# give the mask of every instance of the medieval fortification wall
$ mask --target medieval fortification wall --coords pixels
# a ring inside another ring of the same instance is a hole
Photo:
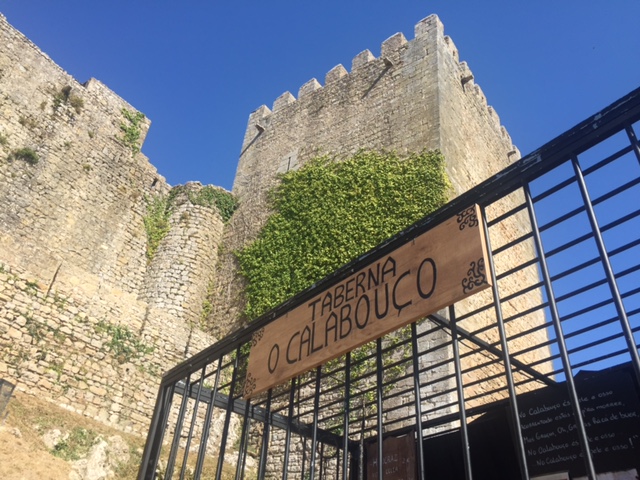
[[[458,51],[437,16],[431,15],[415,25],[415,37],[408,41],[402,33],[395,34],[382,43],[378,58],[367,49],[353,58],[350,72],[340,64],[327,73],[322,86],[315,78],[301,86],[296,98],[288,91],[276,99],[271,108],[263,105],[250,115],[242,147],[233,190],[240,202],[224,240],[230,251],[254,240],[268,216],[267,192],[278,182],[278,174],[300,167],[314,157],[324,154],[345,158],[360,149],[393,150],[402,153],[439,149],[444,155],[447,173],[452,183],[452,198],[468,190],[520,158],[520,154],[493,108],[489,105],[467,64],[459,60]],[[422,395],[435,405],[453,404],[454,376],[449,334],[442,331],[423,338],[421,348],[431,353],[420,358],[421,366],[431,377],[444,379],[423,388]],[[221,258],[216,296],[215,324],[232,329],[235,324],[223,324],[220,319],[238,319],[242,304],[243,280],[236,275],[233,256],[228,255]],[[470,406],[505,397],[504,376],[498,363],[465,374],[466,395],[476,398]],[[527,217],[520,215],[492,230],[493,246],[504,245],[529,230]],[[532,244],[524,242],[495,258],[497,271],[502,271],[533,258]],[[501,291],[505,296],[538,281],[538,271],[533,267],[520,273],[517,282],[501,282]],[[456,305],[457,314],[461,315],[491,302],[491,290]],[[462,345],[463,368],[486,363],[486,354],[469,345]],[[492,309],[468,319],[463,327],[472,332],[495,322]],[[535,292],[512,301],[510,311],[525,311],[540,302],[539,292]],[[388,421],[408,415],[399,405],[411,403],[410,395],[398,397],[384,407],[390,411]],[[546,331],[540,330],[512,343],[516,350],[546,340]],[[515,195],[492,206],[490,212],[494,218],[523,200]],[[542,324],[544,317],[538,311],[525,319],[516,330]],[[499,341],[497,328],[483,330],[479,338],[492,343]],[[536,360],[549,354],[545,347],[527,354],[528,361]],[[430,322],[419,325],[419,331],[430,329]],[[539,365],[540,370],[548,371],[550,364]],[[409,385],[398,385],[399,390],[410,390]],[[525,378],[516,372],[516,382]],[[529,382],[524,388],[535,387]]]
[[[239,160],[233,191],[239,198],[240,204],[225,235],[225,241],[230,250],[253,240],[268,217],[267,192],[276,184],[279,174],[299,167],[319,154],[333,155],[339,160],[361,149],[394,150],[400,153],[437,149],[444,154],[447,173],[453,185],[452,198],[468,190],[520,158],[520,153],[482,92],[465,62],[460,62],[457,49],[437,16],[432,15],[415,24],[415,38],[408,41],[402,33],[395,34],[382,43],[378,58],[367,49],[353,58],[350,73],[340,64],[328,72],[323,85],[313,78],[299,89],[297,98],[287,91],[275,100],[271,109],[263,105],[250,115]],[[229,255],[221,259],[221,282],[216,290],[216,318],[237,318],[242,304],[242,281],[234,272],[233,257]],[[504,271],[506,265],[515,265],[532,255],[531,245],[526,244],[496,258],[497,268]],[[528,230],[526,218],[520,217],[503,230],[491,241],[499,246]],[[490,301],[490,291],[457,306],[461,314]],[[511,198],[491,208],[493,212],[504,212],[521,199]],[[536,294],[518,300],[516,307],[524,310],[536,302]],[[522,285],[530,284],[538,277],[534,270],[522,274]],[[507,295],[519,286],[514,283],[502,286]],[[485,339],[495,341],[495,331],[485,333]],[[479,318],[473,322],[475,327],[491,319]],[[430,355],[432,362],[443,360],[436,355]],[[439,388],[446,390],[451,386],[442,384]],[[541,318],[532,318],[530,322],[540,322]],[[444,348],[440,355],[449,355]]]
[[[255,238],[269,212],[265,194],[277,181],[277,174],[298,167],[320,153],[342,158],[360,149],[396,150],[401,153],[431,149],[442,150],[455,197],[520,157],[465,63],[459,62],[457,50],[436,15],[417,23],[413,40],[397,34],[383,42],[379,58],[367,50],[354,57],[350,73],[340,64],[327,74],[323,86],[314,78],[301,87],[296,100],[288,91],[275,101],[271,110],[264,105],[250,115],[233,190],[241,204],[227,226],[215,209],[192,204],[187,193],[203,187],[192,183],[175,196],[169,231],[151,260],[145,255],[147,206],[153,198],[164,197],[173,189],[138,150],[151,123],[146,118],[139,121],[140,132],[133,143],[124,136],[139,112],[95,79],[79,84],[0,16],[0,288],[0,377],[16,382],[19,388],[128,431],[145,432],[152,410],[160,374],[215,341],[201,329],[204,303],[212,301],[207,329],[219,336],[241,324],[242,285],[231,254],[217,255],[221,243],[229,253]],[[504,256],[504,264],[518,260]]]
[[[520,156],[494,110],[490,107],[466,64],[459,62],[457,49],[450,38],[444,35],[444,27],[437,16],[431,15],[415,25],[415,38],[409,42],[402,33],[395,34],[382,43],[379,58],[366,50],[354,57],[350,73],[340,64],[326,74],[324,87],[314,78],[300,88],[297,99],[288,91],[275,100],[271,109],[263,105],[250,115],[243,143],[233,189],[240,202],[225,236],[225,242],[231,251],[254,239],[268,216],[267,193],[277,182],[278,174],[302,165],[319,154],[335,155],[338,160],[361,149],[387,150],[402,153],[439,149],[445,157],[447,172],[453,185],[452,198],[464,192],[502,169]],[[238,318],[242,286],[240,279],[231,289],[227,283],[229,278],[237,278],[234,274],[233,258],[230,254],[221,262],[223,284],[217,286],[216,318]]]
[[[124,128],[132,128],[122,109],[134,116],[138,112],[96,79],[80,84],[0,16],[0,219],[0,377],[16,383],[21,390],[44,397],[71,410],[97,418],[128,431],[144,432],[148,425],[161,373],[215,341],[199,328],[203,304],[212,277],[223,223],[218,212],[188,202],[185,191],[176,197],[169,233],[150,262],[145,255],[147,243],[144,223],[149,200],[166,194],[172,189],[138,149],[151,123],[145,118],[139,122],[139,134],[133,143],[124,140]],[[199,183],[187,188],[199,190]]]
[[[324,87],[314,78],[300,88],[297,99],[288,91],[275,100],[271,110],[263,105],[251,114],[243,144],[233,190],[243,203],[240,212],[249,212],[262,207],[265,193],[276,181],[277,173],[300,166],[318,154],[330,154],[341,158],[362,149],[394,150],[400,153],[439,149],[447,160],[447,170],[454,186],[454,197],[500,170],[520,156],[495,112],[488,104],[466,64],[459,62],[457,49],[450,38],[444,35],[444,28],[437,16],[433,15],[416,24],[414,39],[408,42],[402,33],[397,33],[382,43],[380,56],[376,58],[368,49],[354,57],[350,73],[340,64],[326,74]],[[259,230],[260,222],[251,215],[249,238]],[[239,214],[234,223],[243,221]]]

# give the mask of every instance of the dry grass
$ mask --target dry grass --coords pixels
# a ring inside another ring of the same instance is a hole
[[[129,480],[137,477],[144,442],[143,438],[125,434],[91,419],[60,408],[53,404],[25,394],[16,392],[7,406],[8,415],[0,429],[0,480],[68,480],[72,467],[72,460],[87,453],[88,447],[98,437],[107,438],[115,435],[119,436],[128,444],[130,457],[128,462],[118,465],[115,480]],[[42,438],[44,433],[53,429],[70,433],[70,437],[64,446],[53,451],[47,448]],[[202,478],[211,478],[215,473],[217,462],[215,458],[206,458]],[[230,480],[235,478],[235,467],[225,464],[223,469],[222,480]],[[191,453],[188,464],[192,472],[197,455]],[[249,471],[244,473],[247,479],[255,478],[255,472]],[[178,458],[177,472],[184,453],[180,451]],[[74,439],[73,432],[84,432],[79,438]],[[167,454],[169,448],[165,448],[163,453]],[[166,457],[161,462],[166,465]],[[186,479],[192,477],[188,473]]]
[[[8,415],[0,432],[0,478],[8,480],[17,479],[68,479],[71,471],[71,462],[66,460],[86,452],[88,446],[81,443],[84,437],[90,443],[98,436],[106,438],[117,434],[129,445],[130,461],[117,467],[115,478],[124,480],[136,477],[144,440],[134,436],[128,435],[93,420],[62,409],[53,404],[19,392],[14,394],[7,407]],[[55,452],[48,449],[42,438],[43,434],[51,429],[57,429],[63,432],[84,432],[84,436],[75,440],[72,434],[68,446]]]

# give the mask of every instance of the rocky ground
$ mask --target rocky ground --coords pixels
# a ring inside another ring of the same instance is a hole
[[[0,480],[130,480],[136,478],[144,444],[143,438],[125,434],[93,420],[67,411],[35,397],[16,392],[10,400],[7,408],[0,416]],[[205,460],[203,478],[208,478],[215,469],[215,457]],[[235,479],[235,466],[226,464],[222,476],[223,480]],[[255,467],[245,473],[245,479],[255,478]],[[190,473],[193,469],[187,468],[187,478],[191,479]],[[161,469],[158,478],[163,478]]]
[[[0,477],[4,480],[26,480],[30,479],[71,480],[132,479],[136,476],[143,445],[143,439],[127,435],[86,418],[71,413],[33,397],[17,393],[11,399],[0,423]]]

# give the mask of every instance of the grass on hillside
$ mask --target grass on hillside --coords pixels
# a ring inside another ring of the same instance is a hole
[[[16,391],[4,413],[8,413],[4,421],[0,423],[0,478],[4,480],[39,480],[45,478],[49,480],[67,480],[72,469],[72,462],[84,457],[92,446],[101,437],[107,439],[112,436],[118,435],[129,445],[129,461],[118,465],[115,470],[115,480],[136,479],[144,445],[144,438],[127,434],[86,417],[73,413],[35,397]],[[65,441],[58,443],[54,449],[48,449],[43,440],[43,435],[54,428],[70,435]],[[207,458],[202,478],[210,478],[215,470],[216,458]],[[222,476],[223,480],[235,479],[235,467],[226,464]],[[246,472],[245,478],[253,478],[255,472]],[[161,462],[166,466],[166,457]],[[195,462],[196,455],[190,455]],[[163,452],[168,453],[168,445]],[[179,460],[184,452],[180,452]]]

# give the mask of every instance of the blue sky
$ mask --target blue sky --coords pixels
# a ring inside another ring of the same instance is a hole
[[[351,0],[297,1],[211,0],[0,0],[0,13],[81,83],[95,76],[154,122],[142,150],[172,185],[194,180],[231,189],[248,115],[262,104],[269,105],[287,89],[296,95],[300,86],[315,76],[322,84],[326,72],[341,62],[349,70],[352,58],[366,48],[378,56],[381,42],[400,30],[411,40],[415,23],[432,13],[438,14],[459,50],[461,60],[467,61],[482,89],[524,155],[640,85],[640,0],[541,0],[525,2],[516,0],[457,1]]]

